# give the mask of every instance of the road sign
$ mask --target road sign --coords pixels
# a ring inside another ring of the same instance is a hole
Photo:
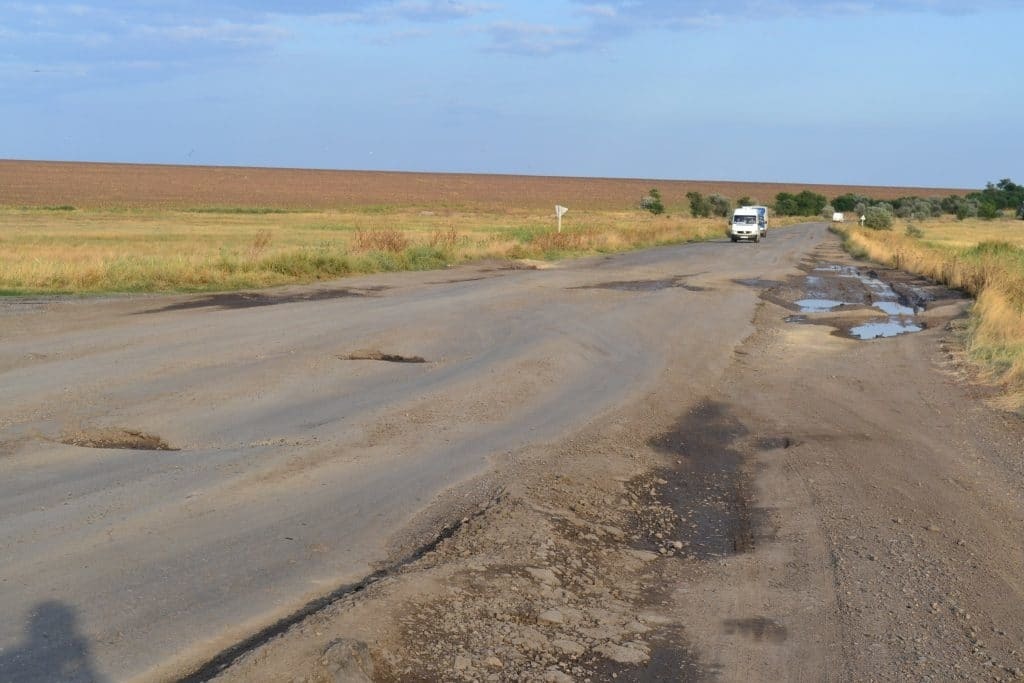
[[[568,208],[560,205],[556,205],[555,210],[556,216],[558,220],[558,232],[561,233],[561,221],[562,217],[568,212]]]

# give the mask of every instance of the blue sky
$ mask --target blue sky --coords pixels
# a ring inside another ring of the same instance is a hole
[[[823,0],[737,0],[732,2],[645,0],[376,0],[275,2],[271,0],[0,2],[0,158],[664,178],[974,187],[1005,177],[1024,180],[1024,39],[1024,2],[1017,0]]]

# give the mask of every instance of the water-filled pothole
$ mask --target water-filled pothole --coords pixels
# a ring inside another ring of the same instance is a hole
[[[168,443],[158,436],[135,430],[115,428],[108,428],[67,433],[62,436],[61,442],[67,445],[89,448],[102,449],[116,449],[162,451],[175,451],[180,449],[172,447]]]
[[[802,313],[807,313],[829,311],[844,305],[846,302],[828,299],[803,299],[793,302],[800,307]]]
[[[861,340],[867,340],[892,337],[922,331],[925,327],[923,323],[919,324],[901,320],[891,319],[884,322],[873,322],[853,327],[849,331],[850,335]]]
[[[340,359],[357,361],[362,360],[378,361],[396,363],[427,363],[425,359],[419,356],[407,356],[396,354],[384,353],[378,350],[360,350],[347,355],[338,356]]]
[[[927,326],[916,318],[932,297],[926,290],[926,283],[900,283],[899,289],[881,278],[878,272],[843,264],[818,264],[808,268],[807,275],[792,281],[788,287],[761,295],[798,312],[785,318],[786,322],[822,324],[836,328],[835,334],[861,340],[892,337],[921,331]]]

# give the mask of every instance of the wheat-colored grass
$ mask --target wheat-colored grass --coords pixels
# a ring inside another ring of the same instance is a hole
[[[0,293],[55,293],[197,291],[261,287],[388,270],[429,269],[477,259],[547,259],[624,250],[722,237],[726,220],[653,215],[640,211],[573,211],[564,219],[562,233],[556,233],[554,217],[529,210],[460,211],[380,207],[366,207],[347,210],[287,211],[136,209],[0,209]]]
[[[988,379],[1002,386],[1005,391],[1003,405],[1017,409],[1024,408],[1024,222],[1007,216],[994,221],[974,220],[957,221],[949,217],[913,222],[923,235],[918,238],[907,236],[905,221],[897,221],[893,231],[877,231],[860,228],[842,228],[850,252],[926,276],[975,297],[968,342],[969,356],[977,361]]]

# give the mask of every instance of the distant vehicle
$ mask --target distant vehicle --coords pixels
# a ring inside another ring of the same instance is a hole
[[[729,236],[733,242],[749,239],[757,242],[767,236],[768,224],[768,208],[763,206],[744,206],[734,210],[730,225]]]

